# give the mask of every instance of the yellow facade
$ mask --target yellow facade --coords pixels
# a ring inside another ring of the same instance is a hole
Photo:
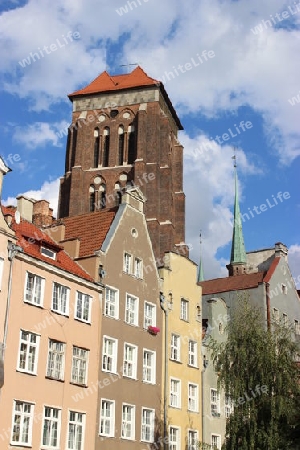
[[[164,268],[160,269],[160,276],[162,280],[161,290],[163,294],[162,301],[162,307],[165,312],[165,326],[163,332],[164,351],[163,364],[163,377],[166,381],[163,385],[162,392],[163,406],[166,399],[166,409],[161,420],[166,423],[165,427],[166,435],[164,448],[170,448],[178,450],[196,450],[198,441],[202,441],[202,415],[201,372],[202,368],[201,353],[202,329],[201,304],[201,287],[196,284],[197,272],[197,266],[192,261],[176,253],[166,253]]]

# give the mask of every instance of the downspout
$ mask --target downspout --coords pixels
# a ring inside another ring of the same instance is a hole
[[[267,317],[267,328],[270,332],[271,326],[271,320],[270,303],[270,285],[267,281],[265,284],[266,292],[266,299]]]
[[[160,306],[164,313],[165,322],[164,351],[164,450],[168,450],[168,445],[167,422],[167,391],[168,371],[168,363],[167,365],[168,357],[168,307],[167,307],[165,298],[162,292],[160,292]]]

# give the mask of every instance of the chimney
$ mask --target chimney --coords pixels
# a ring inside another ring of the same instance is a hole
[[[276,243],[275,244],[275,257],[283,257],[287,262],[288,249],[285,245],[280,242]]]
[[[39,200],[34,203],[33,208],[33,212],[32,221],[37,227],[49,226],[53,223],[53,219],[52,215],[53,211],[49,206],[49,202],[45,200]]]
[[[17,210],[20,214],[21,217],[29,222],[32,222],[33,216],[33,210],[34,200],[26,197],[22,195],[21,195],[17,197]]]

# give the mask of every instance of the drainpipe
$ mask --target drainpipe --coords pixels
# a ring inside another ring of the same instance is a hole
[[[164,450],[168,450],[168,443],[167,422],[167,396],[168,366],[168,362],[167,364],[168,358],[168,306],[165,298],[162,292],[160,292],[160,306],[164,313],[165,322],[164,351]]]
[[[270,330],[271,328],[271,321],[270,304],[270,290],[269,292],[270,285],[267,281],[265,284],[266,292],[266,299],[267,317],[267,329]]]

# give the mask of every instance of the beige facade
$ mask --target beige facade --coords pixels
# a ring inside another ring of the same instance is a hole
[[[201,303],[201,289],[196,283],[197,267],[192,261],[176,253],[166,253],[164,267],[159,271],[162,282],[163,301],[162,305],[165,311],[166,325],[165,330],[167,334],[166,347],[164,354],[163,375],[166,379],[165,389],[162,393],[162,397],[166,400],[166,417],[164,417],[167,437],[164,442],[176,450],[196,450],[198,442],[202,440],[202,428],[201,379],[202,365],[201,352],[202,330]]]

